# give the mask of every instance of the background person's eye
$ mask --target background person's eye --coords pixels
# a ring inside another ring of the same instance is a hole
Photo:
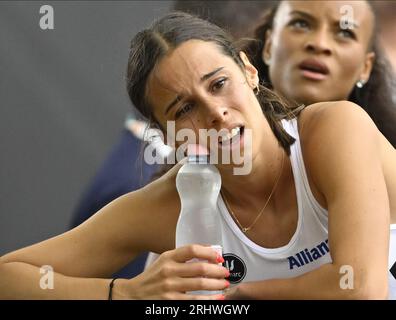
[[[193,105],[192,103],[188,103],[184,105],[176,112],[175,117],[175,119],[177,119],[191,111],[192,107],[193,109]]]
[[[220,90],[225,84],[225,83],[227,80],[227,78],[221,78],[221,79],[217,81],[212,85],[211,90],[213,92]]]
[[[344,38],[348,38],[355,39],[356,37],[355,35],[351,30],[347,29],[340,29],[338,33],[338,35]]]
[[[290,22],[289,25],[298,29],[305,29],[309,28],[309,24],[306,20],[299,18],[297,19],[295,19]]]

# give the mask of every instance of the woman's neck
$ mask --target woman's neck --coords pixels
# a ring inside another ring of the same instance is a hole
[[[271,131],[263,140],[252,160],[252,169],[250,173],[246,175],[234,175],[232,169],[225,172],[220,169],[222,177],[222,191],[230,203],[237,203],[242,207],[254,205],[259,202],[261,203],[264,199],[268,199],[277,182],[278,186],[282,183],[282,171],[284,171],[288,162],[288,157],[284,149],[279,145],[278,141]]]

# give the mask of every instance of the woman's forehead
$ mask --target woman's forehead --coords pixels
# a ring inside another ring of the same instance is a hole
[[[179,46],[167,54],[158,64],[154,69],[149,78],[148,84],[151,94],[166,94],[161,91],[166,91],[171,94],[191,91],[193,87],[202,84],[206,78],[205,76],[220,68],[225,71],[230,71],[238,67],[231,57],[225,55],[216,43],[197,40],[189,40]]]
[[[212,42],[208,42],[199,40],[189,40],[179,46],[167,54],[159,63],[153,71],[153,80],[168,84],[177,84],[182,82],[199,81],[203,76],[220,67],[230,66],[232,63],[232,59],[224,54],[219,46]]]
[[[358,23],[368,25],[369,28],[373,26],[374,21],[372,11],[367,1],[345,0],[346,1],[341,0],[333,1],[329,0],[321,1],[311,1],[309,0],[301,1],[286,0],[282,1],[277,12],[277,16],[284,16],[292,13],[293,12],[300,11],[308,13],[317,18],[329,18],[335,21],[339,21],[348,15]]]

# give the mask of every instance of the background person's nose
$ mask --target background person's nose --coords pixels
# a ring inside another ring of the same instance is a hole
[[[313,33],[308,37],[308,38],[305,44],[305,50],[311,53],[323,54],[330,55],[332,52],[330,44],[329,36],[327,35],[326,31],[318,31]]]

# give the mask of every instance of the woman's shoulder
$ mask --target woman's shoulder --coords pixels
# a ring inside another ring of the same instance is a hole
[[[368,114],[358,105],[349,101],[336,101],[332,102],[325,102],[317,103],[307,106],[300,114],[298,118],[298,125],[301,143],[305,149],[316,149],[317,145],[327,141],[330,142],[327,147],[337,147],[337,143],[343,144],[349,141],[363,137],[364,135],[376,137],[380,137],[380,132]]]
[[[300,113],[298,121],[300,134],[307,134],[312,137],[312,129],[331,128],[334,130],[338,129],[342,131],[348,129],[348,124],[352,125],[355,123],[359,123],[366,126],[375,126],[368,114],[358,105],[349,101],[334,101],[330,102],[322,102],[313,104],[308,106]]]
[[[353,169],[349,166],[353,166],[372,157],[380,157],[380,133],[374,123],[364,110],[359,106],[348,101],[337,101],[333,102],[316,103],[305,108],[300,114],[298,120],[298,126],[301,148],[308,176],[311,176],[316,185],[320,185],[319,180],[326,181],[332,180],[326,175],[338,171],[341,166],[348,167],[345,172]]]

